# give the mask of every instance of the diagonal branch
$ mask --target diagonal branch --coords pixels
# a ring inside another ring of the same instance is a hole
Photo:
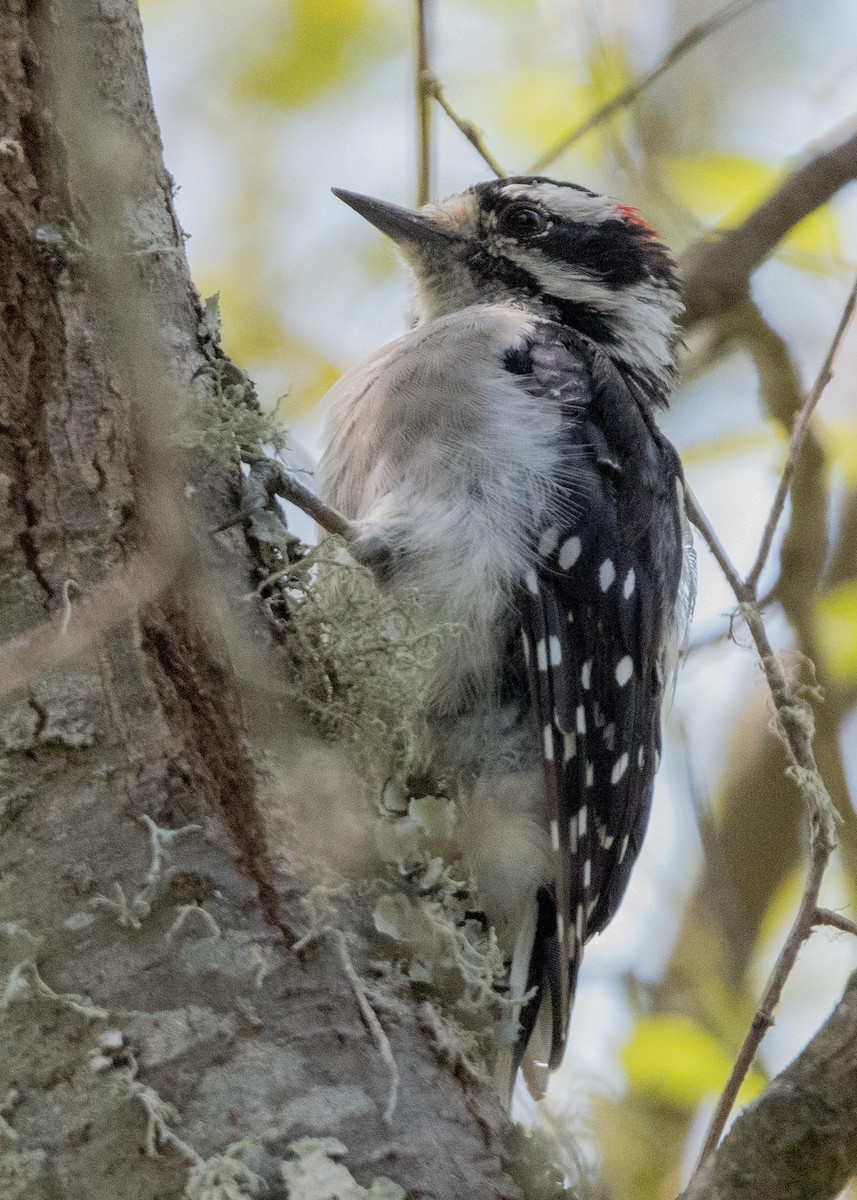
[[[561,138],[538,158],[527,173],[539,174],[558,157],[592,130],[611,118],[614,114],[629,106],[688,52],[746,11],[764,0],[734,0],[717,13],[695,25],[672,45],[663,58],[652,70],[629,86],[595,111],[579,125]]]
[[[826,203],[844,186],[857,178],[857,125],[851,120],[843,135],[842,129],[828,139],[824,148],[789,174],[771,196],[741,224],[733,229],[707,236],[691,246],[682,259],[681,272],[684,283],[685,325],[689,328],[701,320],[716,316],[746,297],[749,278],[787,233],[803,219]]]
[[[757,594],[757,583],[804,444],[812,414],[833,371],[834,362],[857,301],[857,280],[852,289],[816,382],[795,419],[787,464],[765,529],[756,562],[747,577],[743,579],[689,489],[687,493],[687,514],[701,533],[734,592],[740,612],[753,639],[768,684],[775,711],[774,729],[786,751],[789,773],[808,809],[811,841],[810,863],[799,908],[788,936],[778,956],[761,1001],[731,1071],[707,1131],[696,1172],[696,1179],[718,1144],[740,1088],[761,1043],[802,946],[818,922],[818,898],[824,873],[836,843],[835,828],[837,813],[816,762],[814,743],[815,729],[813,712],[797,681],[788,677],[768,638]]]
[[[839,1193],[857,1166],[857,973],[851,977],[839,1005],[800,1055],[775,1079],[760,1098],[738,1118],[722,1145],[691,1181],[681,1200],[761,1200],[764,1196],[784,1200],[830,1200]]]
[[[473,122],[460,116],[452,107],[446,97],[442,86],[436,76],[426,70],[423,74],[423,84],[426,92],[434,98],[448,117],[477,151],[484,161],[498,178],[504,177],[506,173],[488,149],[479,130]]]

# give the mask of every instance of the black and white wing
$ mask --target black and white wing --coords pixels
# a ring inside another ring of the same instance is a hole
[[[656,429],[646,405],[614,365],[588,339],[545,322],[538,326],[527,352],[510,365],[530,391],[562,406],[566,418],[566,469],[558,478],[534,547],[533,566],[522,583],[519,605],[532,708],[542,745],[554,883],[540,892],[527,983],[537,994],[522,1013],[521,1057],[536,1023],[548,1033],[543,1048],[529,1047],[530,1069],[542,1053],[549,1068],[558,1067],[563,1055],[577,972],[586,940],[605,927],[617,909],[644,838],[660,751],[660,713],[684,558],[681,468],[675,451]]]

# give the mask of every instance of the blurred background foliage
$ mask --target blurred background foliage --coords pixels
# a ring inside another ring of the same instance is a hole
[[[195,276],[202,294],[221,293],[225,349],[256,378],[264,402],[288,426],[294,460],[311,467],[320,434],[319,399],[343,368],[407,327],[407,288],[388,245],[329,195],[332,184],[412,203],[416,184],[412,5],[396,0],[144,0],[143,14],[156,103]],[[521,1118],[580,1137],[609,1194],[632,1200],[675,1196],[690,1165],[800,894],[805,836],[795,789],[786,778],[756,662],[740,623],[730,627],[731,595],[704,549],[693,641],[669,722],[650,835],[624,907],[607,933],[588,949],[572,1031],[572,1050],[540,1113],[520,1100]],[[792,163],[857,113],[857,9],[852,0],[759,0],[673,65],[635,104],[593,130],[550,165],[549,172],[616,195],[641,209],[679,253],[713,227],[738,224],[785,177]],[[691,484],[740,569],[750,565],[785,454],[789,388],[811,382],[831,336],[857,263],[857,195],[853,186],[796,226],[752,280],[753,307],[692,331],[667,431],[682,452]],[[430,5],[431,63],[452,106],[479,127],[507,172],[519,172],[629,83],[654,67],[676,40],[723,5],[712,0],[435,0]],[[771,637],[800,673],[823,684],[824,700],[816,704],[819,762],[843,816],[842,847],[824,885],[822,903],[855,916],[857,720],[857,336],[851,331],[825,397],[787,521],[762,580]],[[746,1102],[796,1053],[834,1005],[857,951],[844,934],[820,930],[805,949],[740,1101]],[[435,110],[434,195],[448,194],[489,174],[476,152],[439,110]]]

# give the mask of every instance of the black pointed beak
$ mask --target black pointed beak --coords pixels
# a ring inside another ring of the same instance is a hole
[[[411,210],[361,194],[335,188],[332,193],[399,245],[403,247],[425,248],[440,241],[448,242],[455,236],[423,212]]]

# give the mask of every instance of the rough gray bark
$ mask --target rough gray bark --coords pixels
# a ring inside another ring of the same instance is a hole
[[[514,1196],[518,1191],[499,1163],[506,1121],[496,1101],[454,1078],[436,1059],[410,996],[392,997],[382,1015],[402,1079],[394,1121],[385,1123],[390,1074],[363,1021],[334,939],[322,938],[299,955],[292,951],[301,885],[271,864],[254,755],[279,740],[292,716],[276,695],[287,677],[261,613],[243,599],[254,581],[252,552],[238,526],[212,537],[206,532],[232,518],[240,502],[238,465],[170,460],[162,434],[182,402],[212,386],[197,370],[210,367],[151,104],[134,0],[14,0],[0,9],[0,640],[5,673],[0,713],[0,998],[0,1196],[68,1198],[222,1196],[200,1165],[239,1139],[251,1139],[246,1159],[276,1197],[285,1193],[278,1166],[302,1135],[336,1136],[345,1148],[343,1163],[363,1185],[387,1175],[414,1196]],[[357,972],[364,971],[368,945],[356,910],[347,941]],[[267,680],[264,702],[240,703],[240,670]],[[152,847],[188,824],[199,826],[164,844],[166,862],[155,870]],[[249,1195],[253,1181],[231,1164]]]
[[[794,1062],[773,1081],[761,1098],[739,1117],[723,1143],[700,1172],[680,1200],[798,1200],[827,1200],[840,1192],[852,1174],[857,1158],[857,975],[853,975],[835,1012]]]

